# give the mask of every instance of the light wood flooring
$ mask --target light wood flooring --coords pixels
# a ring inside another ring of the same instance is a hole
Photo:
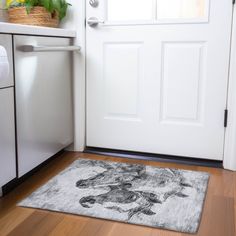
[[[8,235],[13,236],[44,236],[48,235],[53,236],[141,236],[181,236],[190,235],[181,233],[147,227],[133,225],[111,221],[65,214],[32,209],[21,208],[16,206],[17,202],[26,197],[31,193],[65,168],[75,160],[79,158],[87,158],[101,160],[107,160],[134,163],[138,163],[162,167],[178,168],[182,169],[202,171],[208,171],[211,175],[207,195],[202,218],[199,230],[197,236],[236,236],[236,173],[227,170],[204,167],[191,166],[169,163],[163,163],[151,161],[135,160],[96,155],[71,152],[67,152],[55,159],[36,173],[15,189],[4,197],[0,199],[0,236]]]

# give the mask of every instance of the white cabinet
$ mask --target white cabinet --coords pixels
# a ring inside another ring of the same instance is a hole
[[[5,89],[0,89],[0,145],[0,188],[7,183],[16,177],[16,164],[15,141],[15,136],[14,113],[14,95],[13,88],[9,88]]]
[[[6,50],[9,63],[9,73],[6,72],[6,70],[1,70],[0,79],[0,188],[16,177],[16,160],[15,139],[15,128],[14,105],[14,91],[13,84],[14,86],[13,77],[12,54],[12,35],[6,35],[0,34],[0,45]],[[3,58],[6,55],[1,54]],[[3,59],[1,57],[1,62]]]

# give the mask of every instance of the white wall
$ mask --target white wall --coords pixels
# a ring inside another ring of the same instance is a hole
[[[63,21],[61,25],[62,28],[77,30],[77,37],[74,42],[75,45],[80,45],[82,48],[80,53],[75,53],[74,56],[74,82],[73,86],[74,90],[74,124],[75,128],[74,141],[74,151],[83,151],[85,144],[85,93],[86,89],[85,84],[85,22],[85,0],[67,0],[73,5],[69,9],[67,17]]]

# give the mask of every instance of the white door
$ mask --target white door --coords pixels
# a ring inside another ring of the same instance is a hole
[[[226,107],[227,81],[228,74],[232,12],[232,0],[100,0],[99,5],[94,7],[87,1],[87,146],[165,154],[201,158],[219,160],[223,160],[224,126],[224,111]],[[101,22],[97,25],[89,26],[88,21],[90,17],[97,18]]]

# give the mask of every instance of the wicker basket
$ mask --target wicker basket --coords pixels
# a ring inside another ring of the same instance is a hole
[[[9,21],[10,23],[21,24],[31,25],[49,27],[58,27],[59,23],[59,19],[57,13],[52,14],[47,11],[44,7],[36,6],[31,10],[29,14],[28,15],[25,7],[13,7],[8,9],[8,15]]]

